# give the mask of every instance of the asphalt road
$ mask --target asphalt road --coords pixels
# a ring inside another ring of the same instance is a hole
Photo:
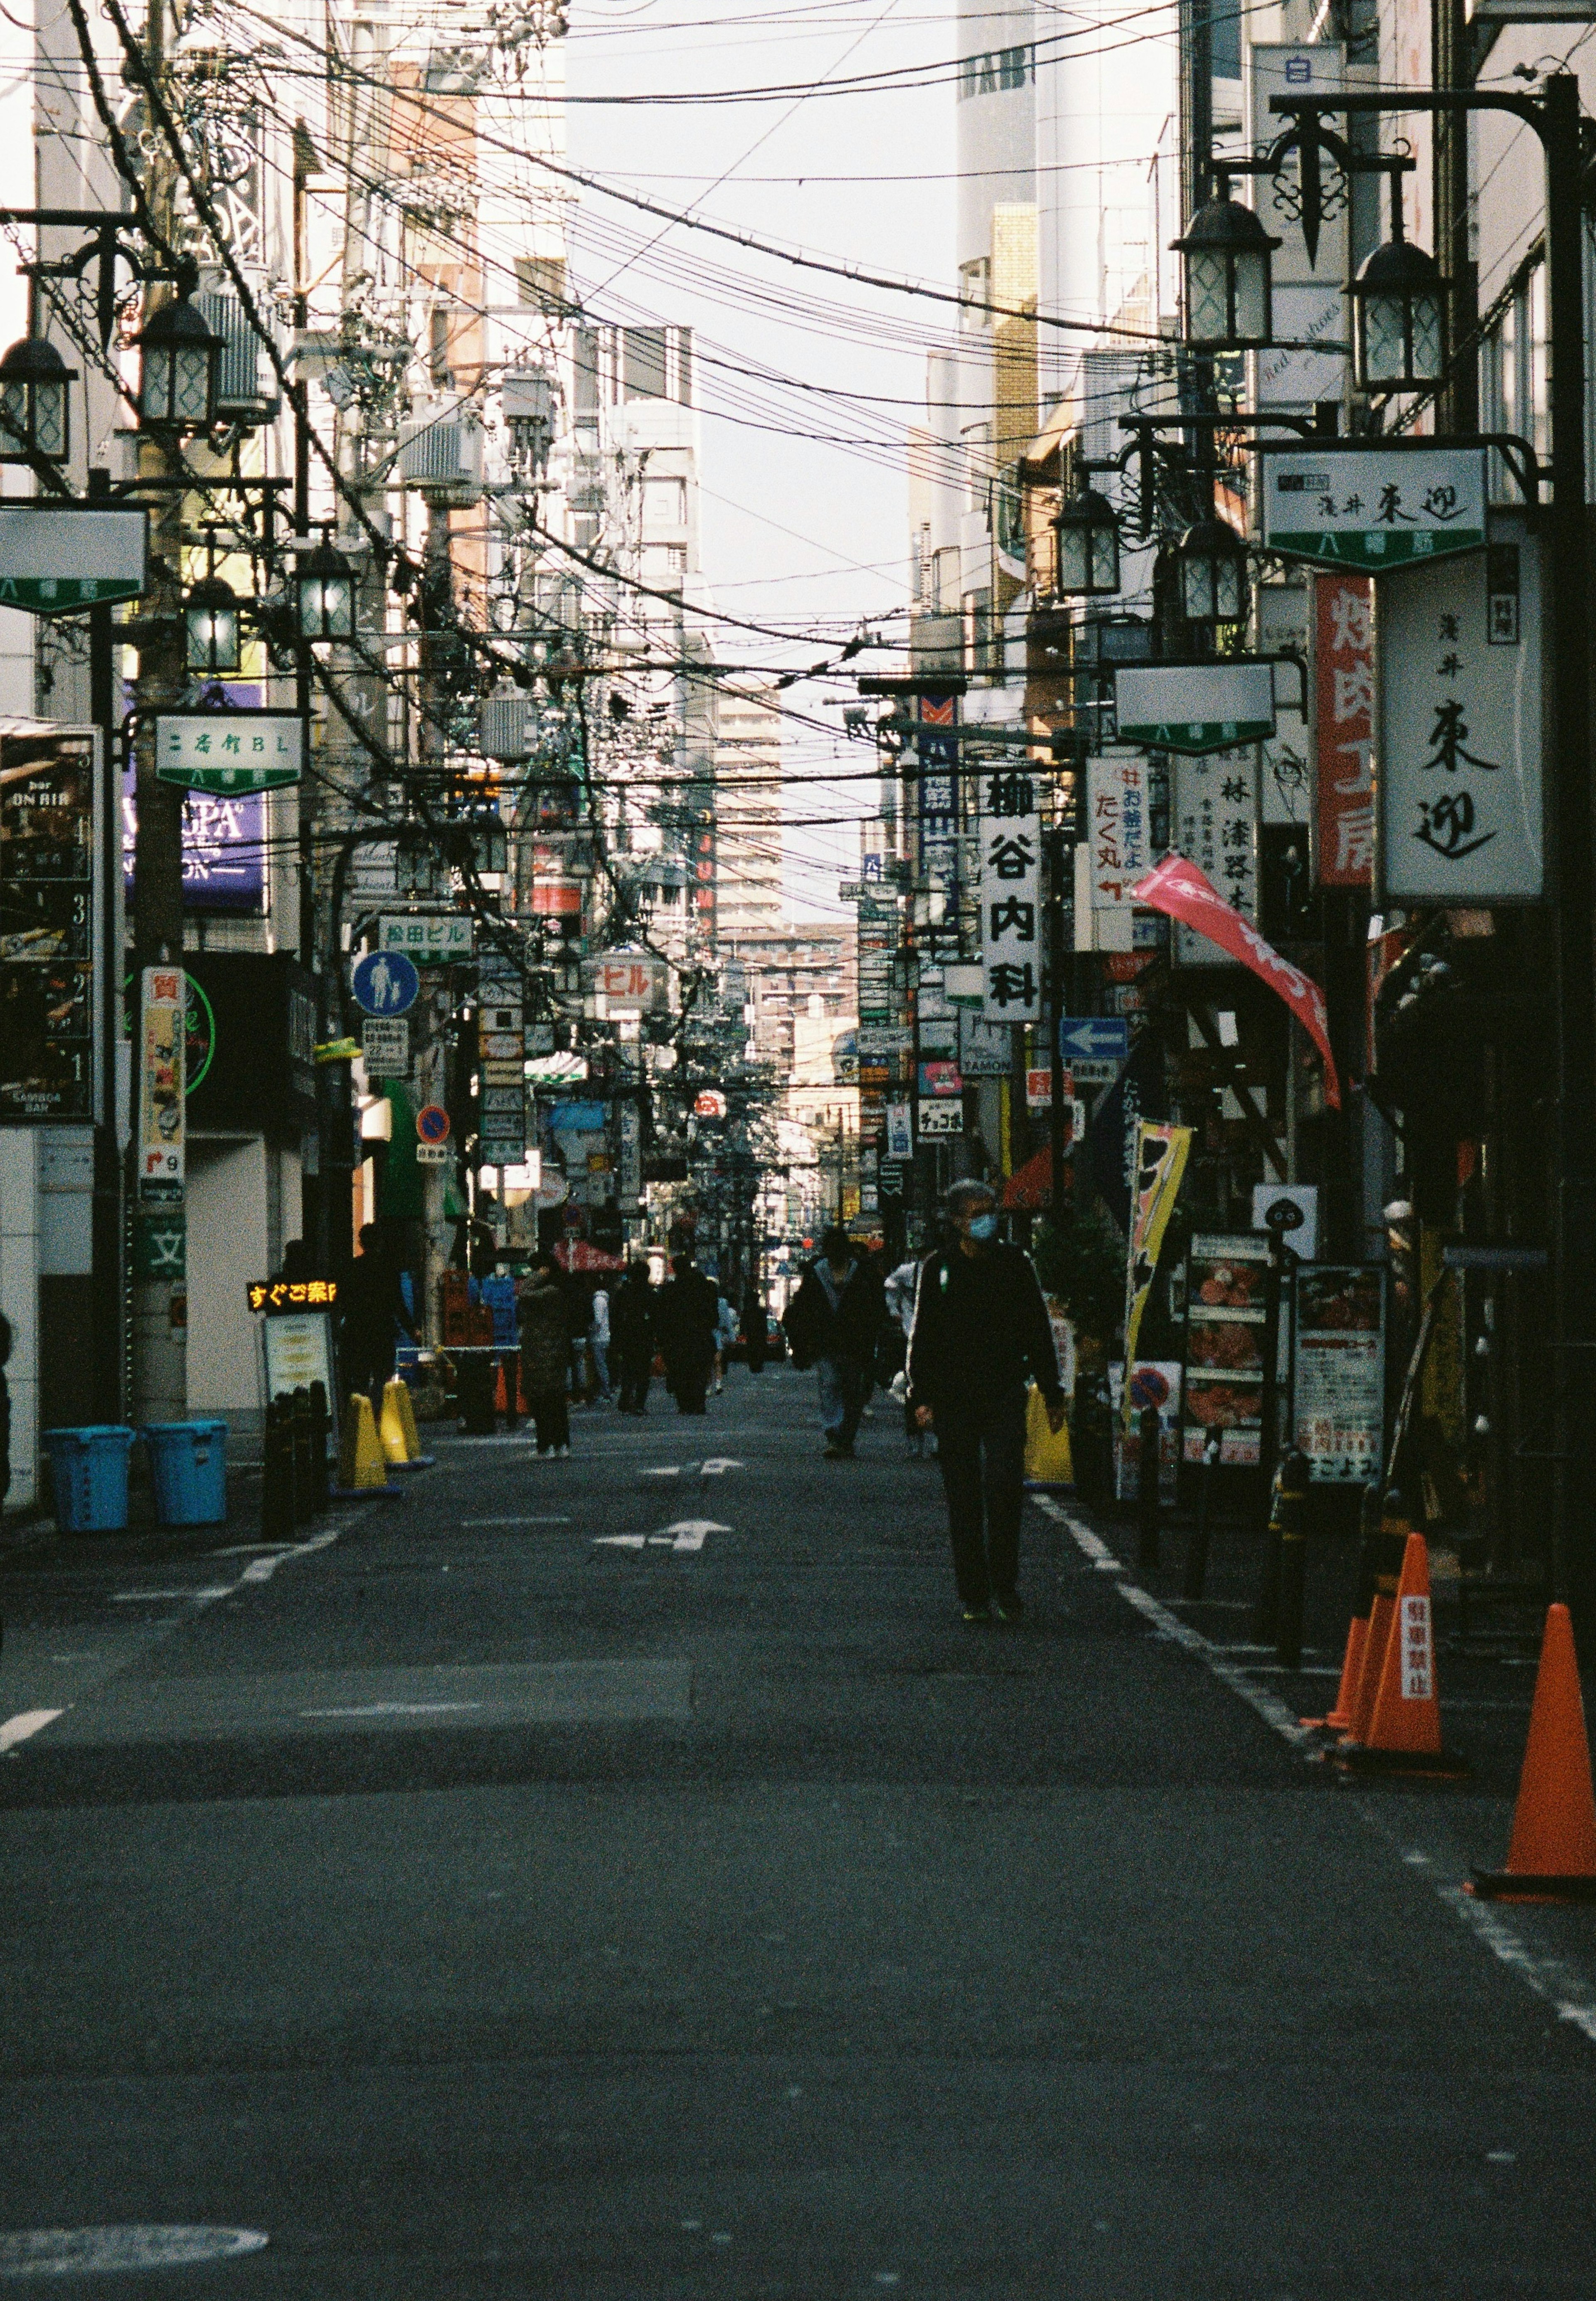
[[[0,1837],[7,1892],[0,1946],[0,2223],[12,2233],[172,2225],[255,2231],[265,2245],[207,2264],[17,2278],[15,2290],[280,2301],[709,2301],[709,2297],[1058,2297],[1060,2301],[1585,2301],[1596,2284],[1596,1912],[1483,1911],[1457,1892],[1469,1860],[1500,1860],[1508,1808],[1477,1788],[1350,1789],[1310,1765],[1280,1727],[1291,1709],[1243,1634],[1197,1636],[1121,1571],[1068,1505],[1027,1510],[1024,1623],[967,1628],[952,1600],[935,1467],[905,1460],[893,1410],[867,1424],[855,1463],[821,1460],[808,1381],[782,1372],[734,1381],[705,1419],[579,1415],[570,1461],[539,1461],[527,1439],[449,1440],[400,1498],[335,1515],[292,1553],[245,1549],[254,1530],[16,1549],[0,1574]]]

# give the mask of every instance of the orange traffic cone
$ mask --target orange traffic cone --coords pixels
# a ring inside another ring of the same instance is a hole
[[[1344,1733],[1350,1728],[1369,1636],[1370,1617],[1354,1614],[1350,1619],[1343,1662],[1336,1699],[1330,1711],[1322,1718],[1299,1719],[1304,1728],[1328,1729]]]
[[[1391,1621],[1366,1735],[1341,1747],[1337,1761],[1354,1771],[1406,1770],[1438,1774],[1466,1773],[1467,1761],[1445,1750],[1441,1739],[1426,1543],[1421,1533],[1409,1532]],[[1371,1617],[1370,1645],[1374,1647],[1375,1622]]]
[[[1378,1587],[1372,1607],[1356,1689],[1349,1707],[1350,1714],[1344,1739],[1350,1745],[1360,1744],[1367,1738],[1395,1615],[1397,1585],[1393,1579],[1388,1587]]]
[[[1566,1605],[1555,1603],[1549,1608],[1506,1870],[1497,1873],[1475,1872],[1467,1890],[1485,1899],[1596,1901],[1596,1811],[1585,1720],[1570,1614]]]

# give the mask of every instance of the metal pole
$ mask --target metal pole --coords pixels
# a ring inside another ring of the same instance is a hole
[[[114,690],[114,645],[112,610],[108,604],[91,608],[88,616],[90,717],[99,733],[101,747],[102,812],[98,911],[101,1102],[94,1140],[94,1191],[91,1245],[95,1415],[104,1424],[119,1423],[122,1416],[124,1318],[121,1167],[117,1141],[119,1060],[121,1039],[123,952],[121,934],[121,800]],[[110,474],[97,467],[88,473],[88,501],[103,503],[109,496]]]
[[[1050,1220],[1055,1238],[1062,1235],[1065,1219],[1065,1156],[1062,1026],[1065,1014],[1064,874],[1066,848],[1064,826],[1054,826],[1048,834],[1049,874],[1048,916],[1050,1031],[1049,1035],[1049,1095]]]

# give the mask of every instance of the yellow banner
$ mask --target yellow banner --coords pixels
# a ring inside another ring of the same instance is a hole
[[[1131,1429],[1132,1418],[1131,1377],[1135,1363],[1140,1327],[1189,1155],[1192,1129],[1183,1126],[1139,1122],[1137,1125],[1135,1177],[1128,1251],[1123,1411],[1124,1428]]]

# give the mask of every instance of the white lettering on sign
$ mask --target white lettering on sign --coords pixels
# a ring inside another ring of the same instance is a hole
[[[1039,802],[1039,778],[1022,767],[985,773],[981,779],[980,853],[984,1019],[993,1023],[1033,1022],[1040,1017],[1043,922],[1041,877],[1042,830]]]
[[[1430,1598],[1423,1594],[1411,1594],[1401,1599],[1400,1613],[1401,1698],[1405,1701],[1427,1701],[1433,1698],[1434,1682]]]

